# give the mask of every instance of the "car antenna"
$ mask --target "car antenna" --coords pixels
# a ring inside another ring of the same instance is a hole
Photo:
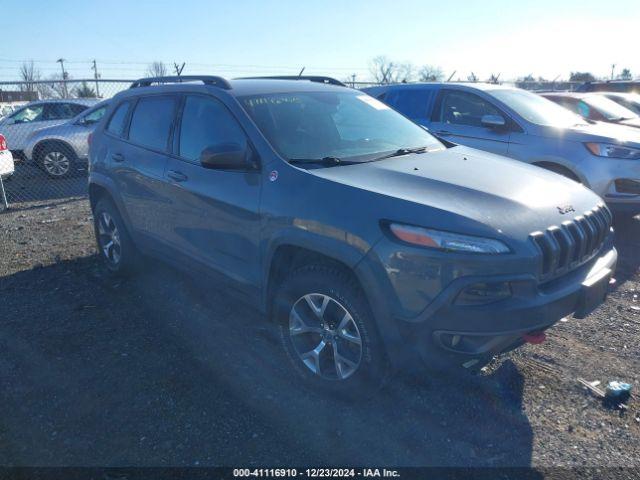
[[[303,66],[301,70],[298,75],[298,77],[301,77],[306,67]]]
[[[454,70],[447,80],[447,82],[450,82],[457,71],[455,70]]]

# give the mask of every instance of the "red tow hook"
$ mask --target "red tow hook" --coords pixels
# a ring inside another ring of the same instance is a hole
[[[546,339],[546,336],[544,332],[540,331],[541,332],[533,332],[523,335],[523,338],[526,343],[535,344],[539,344],[543,343]]]

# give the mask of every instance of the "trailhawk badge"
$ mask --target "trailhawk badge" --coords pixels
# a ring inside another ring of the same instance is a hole
[[[575,212],[575,210],[573,206],[571,205],[565,205],[563,206],[557,206],[558,212],[563,215],[571,212]]]

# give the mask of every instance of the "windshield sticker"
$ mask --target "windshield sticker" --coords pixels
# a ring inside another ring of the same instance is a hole
[[[391,108],[374,98],[367,95],[358,95],[357,98],[378,110],[386,110]]]

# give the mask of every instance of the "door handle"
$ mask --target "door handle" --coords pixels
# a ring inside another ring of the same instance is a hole
[[[111,155],[112,160],[116,162],[123,162],[125,159],[123,155],[119,153],[115,153]]]
[[[178,171],[172,170],[167,171],[167,176],[173,180],[177,182],[183,182],[187,180],[189,178],[183,173]]]

